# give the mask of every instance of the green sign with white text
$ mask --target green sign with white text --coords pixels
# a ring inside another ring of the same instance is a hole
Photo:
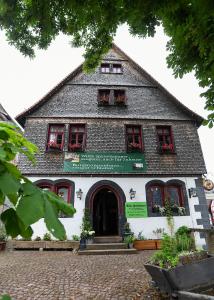
[[[145,172],[146,170],[145,157],[143,153],[114,153],[92,152],[74,152],[70,153],[66,153],[65,156],[63,172],[86,173],[112,173],[116,174],[125,173],[138,173]]]
[[[125,211],[127,219],[128,218],[144,218],[148,217],[147,207],[147,203],[145,202],[126,202],[125,207]]]

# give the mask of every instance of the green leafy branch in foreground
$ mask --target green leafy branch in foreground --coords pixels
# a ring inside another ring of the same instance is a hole
[[[38,148],[24,138],[19,128],[4,122],[0,122],[0,205],[4,205],[7,198],[10,203],[9,208],[4,211],[1,215],[1,219],[5,226],[7,234],[13,238],[19,235],[25,238],[29,238],[32,236],[33,232],[31,225],[43,217],[48,230],[58,239],[63,240],[66,238],[66,233],[62,224],[58,219],[58,215],[59,211],[71,216],[75,213],[75,209],[71,205],[64,202],[62,198],[49,191],[43,190],[35,186],[30,180],[23,176],[16,166],[9,161],[13,161],[18,153],[22,153],[26,155],[32,163],[35,163],[34,153],[38,152]]]

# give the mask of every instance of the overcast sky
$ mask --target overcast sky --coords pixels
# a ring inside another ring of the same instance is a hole
[[[76,68],[76,67],[84,61],[82,55],[85,49],[73,48],[69,43],[70,38],[63,36],[59,36],[46,51],[36,51],[36,57],[32,60],[23,56],[13,47],[8,45],[2,32],[0,32],[0,101],[9,114],[14,117],[24,110],[28,108],[42,97],[54,86]],[[140,39],[136,37],[134,38],[129,34],[126,26],[121,26],[118,31],[114,41],[117,45],[161,84],[185,105],[195,112],[206,118],[207,112],[203,109],[205,101],[199,96],[202,91],[199,87],[193,74],[188,74],[182,79],[175,79],[171,70],[167,68],[166,61],[167,52],[165,46],[168,39],[159,28],[155,38]],[[199,130],[199,134],[209,177],[214,179],[214,129],[211,130],[206,127],[202,126]]]

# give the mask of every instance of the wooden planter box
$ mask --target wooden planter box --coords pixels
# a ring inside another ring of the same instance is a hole
[[[151,276],[153,281],[155,282],[162,292],[171,294],[176,291],[202,291],[208,288],[213,286],[214,282],[214,257],[209,257],[199,261],[184,265],[180,266],[167,270],[154,265],[148,264],[144,265],[147,271]]]
[[[134,243],[134,248],[138,250],[154,250],[161,249],[161,240],[152,239],[150,240],[135,240]]]
[[[79,247],[79,241],[35,241],[28,241],[10,240],[12,241],[8,241],[8,248],[21,250],[22,249],[32,250],[45,249],[66,249],[64,250],[78,249]]]

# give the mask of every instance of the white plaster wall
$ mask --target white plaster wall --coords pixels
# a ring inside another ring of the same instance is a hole
[[[60,218],[61,221],[65,227],[68,239],[71,239],[73,234],[80,235],[80,227],[82,223],[83,212],[85,205],[85,198],[92,185],[101,180],[107,180],[112,181],[118,184],[124,192],[126,197],[126,201],[130,202],[133,201],[146,202],[146,195],[145,186],[147,182],[155,179],[159,179],[165,182],[171,179],[170,177],[161,178],[149,177],[151,178],[137,177],[124,178],[111,177],[78,177],[65,176],[63,177],[72,180],[75,184],[74,205],[76,212],[73,218]],[[164,228],[166,233],[168,230],[166,217],[150,217],[146,218],[130,218],[127,220],[130,224],[131,230],[137,235],[141,230],[146,238],[151,238],[155,237],[153,231],[159,228]],[[201,218],[201,213],[194,210],[194,205],[198,204],[198,197],[188,199],[189,202],[190,216],[182,216],[174,217],[175,229],[183,225],[196,228],[202,228],[202,225],[197,225],[196,219]],[[40,221],[34,224],[33,227],[34,232],[33,239],[37,236],[42,237],[47,230],[42,219]],[[188,195],[188,189],[195,187],[195,178],[183,177],[173,177],[173,179],[178,179],[185,182]],[[200,238],[198,234],[196,234],[196,243],[198,247],[200,247],[205,244],[205,240]],[[80,187],[83,191],[83,195],[81,200],[76,197],[76,192]],[[136,192],[136,196],[132,201],[130,198],[129,191],[132,187]],[[46,178],[38,177],[29,178],[33,181]],[[47,177],[51,180],[62,179],[62,177]]]

